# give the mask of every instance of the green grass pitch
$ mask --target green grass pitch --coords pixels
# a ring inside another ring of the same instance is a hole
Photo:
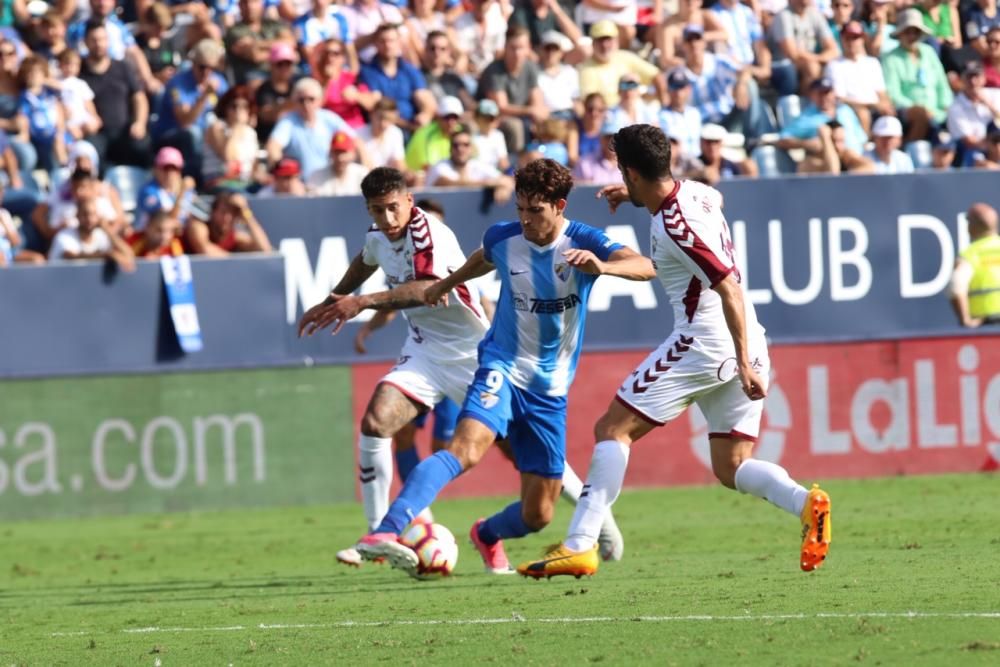
[[[594,578],[537,581],[485,575],[465,536],[471,521],[500,507],[507,499],[442,502],[435,507],[437,518],[456,533],[463,548],[454,577],[421,583],[387,567],[370,565],[355,571],[334,563],[333,552],[357,539],[362,521],[358,505],[6,524],[0,527],[2,629],[0,633],[0,665],[470,665],[480,663],[528,665],[728,665],[1000,665],[1000,479],[992,475],[971,475],[828,482],[834,517],[833,545],[826,566],[811,575],[798,571],[798,521],[762,502],[718,487],[630,491],[615,505],[628,545],[623,562],[604,565]],[[562,503],[556,522],[540,535],[507,544],[512,561],[527,559],[562,536],[572,510]]]

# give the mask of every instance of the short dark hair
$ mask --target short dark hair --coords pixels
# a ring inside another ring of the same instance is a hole
[[[524,36],[530,36],[531,33],[527,27],[519,23],[515,23],[510,25],[505,35],[505,40],[507,41]]]
[[[515,172],[515,192],[530,199],[537,198],[543,202],[552,203],[567,199],[573,186],[573,179],[570,171],[552,159],[542,158],[533,161]]]
[[[625,127],[614,135],[613,149],[617,156],[618,163],[621,167],[634,169],[643,178],[650,181],[657,181],[671,177],[671,150],[669,141],[663,131],[658,127],[646,124],[638,124]]]
[[[84,31],[84,36],[85,38],[93,32],[98,29],[105,29],[106,27],[103,21],[98,19],[93,18],[88,20],[85,24]]]
[[[400,170],[388,167],[377,167],[369,172],[360,183],[363,196],[368,200],[386,195],[395,192],[406,192],[407,188],[405,176]]]
[[[835,130],[844,126],[838,121],[839,120],[834,119],[826,123],[830,130]]]
[[[445,210],[443,205],[439,200],[428,198],[423,198],[416,201],[415,206],[425,211],[433,213],[443,220],[445,216]]]
[[[374,37],[377,37],[384,33],[391,31],[394,31],[398,32],[399,28],[399,24],[393,23],[381,23],[375,30],[373,34]]]

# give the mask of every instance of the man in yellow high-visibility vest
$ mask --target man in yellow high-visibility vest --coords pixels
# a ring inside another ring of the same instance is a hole
[[[977,327],[983,324],[1000,324],[1000,236],[998,232],[998,212],[991,206],[984,203],[975,203],[967,210],[967,216],[970,244],[957,258],[951,282],[951,302],[962,325],[966,327]]]

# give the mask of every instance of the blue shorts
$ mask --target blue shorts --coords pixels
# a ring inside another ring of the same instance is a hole
[[[470,386],[459,419],[472,418],[483,423],[499,436],[508,438],[519,471],[555,479],[562,478],[565,462],[566,396],[549,396],[522,389],[513,385],[501,371],[487,368],[479,368]]]
[[[459,412],[459,406],[449,398],[445,397],[433,408],[434,419],[433,438],[442,441],[450,441],[454,435]],[[425,425],[430,412],[426,412],[417,416],[412,422],[416,427],[422,429]]]

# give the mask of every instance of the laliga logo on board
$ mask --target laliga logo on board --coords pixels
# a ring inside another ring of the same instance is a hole
[[[779,385],[774,382],[775,374],[773,370],[764,405],[764,417],[758,443],[754,450],[754,458],[776,463],[780,462],[785,445],[786,433],[791,429],[792,421],[791,409],[787,397]],[[691,450],[697,459],[708,469],[712,469],[707,423],[702,413],[695,403],[689,411],[692,435],[690,441]]]

